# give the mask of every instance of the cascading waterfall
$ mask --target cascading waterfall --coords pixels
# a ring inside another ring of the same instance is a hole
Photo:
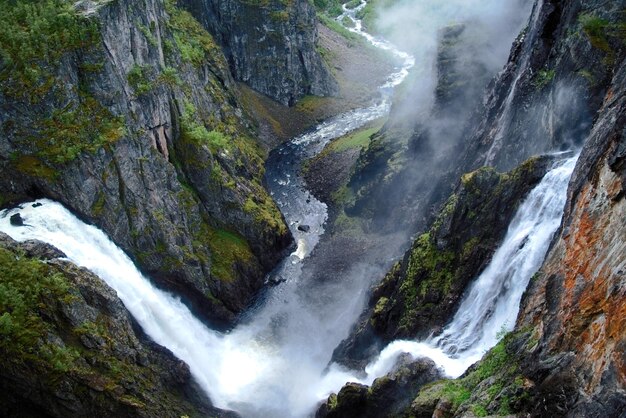
[[[272,274],[279,284],[269,290],[263,304],[247,314],[247,319],[230,333],[222,334],[206,328],[177,298],[155,288],[136,268],[130,259],[99,230],[80,221],[59,204],[48,200],[39,200],[40,206],[26,205],[0,213],[0,229],[18,240],[37,239],[50,243],[66,253],[71,261],[94,272],[116,291],[127,308],[148,335],[188,364],[192,374],[217,407],[234,409],[246,416],[300,417],[308,415],[319,401],[349,381],[361,381],[351,373],[334,365],[329,372],[324,371],[334,348],[347,334],[363,307],[368,281],[355,278],[318,286],[319,295],[302,295],[301,278],[302,261],[318,243],[326,217],[326,206],[307,193],[297,171],[303,161],[321,151],[328,142],[389,113],[389,93],[405,78],[416,59],[384,41],[365,33],[354,9],[345,8],[343,16],[352,19],[356,25],[350,30],[363,36],[375,46],[391,52],[402,63],[381,87],[381,100],[367,108],[355,110],[328,120],[312,131],[299,137],[272,153],[267,172],[270,191],[279,205],[298,243],[298,250]],[[417,355],[429,355],[452,376],[496,342],[492,330],[499,331],[501,318],[507,317],[511,327],[519,301],[520,284],[527,272],[537,268],[533,265],[510,272],[502,291],[481,300],[494,306],[480,315],[487,325],[471,322],[478,313],[472,310],[482,306],[476,302],[465,302],[454,320],[441,337],[423,342],[395,342],[382,353],[378,361],[368,367],[365,384],[387,371],[399,352],[407,351]],[[546,246],[553,231],[543,234],[545,215],[536,221],[539,225],[528,233],[527,241],[518,241],[517,245],[536,252],[536,263],[540,263],[545,251],[533,237],[544,237]],[[546,185],[543,195],[553,192],[563,199],[568,173],[558,184]],[[10,225],[9,216],[19,211],[29,226],[17,227]],[[475,326],[474,334],[463,337],[453,326],[464,329]],[[481,277],[471,291],[481,298]],[[366,265],[359,278],[373,276]],[[558,225],[562,202],[552,219]],[[503,253],[501,266],[510,267],[509,259]],[[310,227],[309,234],[297,229],[303,223]],[[470,340],[478,330],[482,332],[478,341]],[[472,312],[468,319],[461,316],[461,310]],[[505,310],[507,304],[514,307],[515,313]],[[569,162],[555,170],[565,170]],[[519,222],[530,220],[525,214]]]
[[[440,335],[420,342],[401,340],[390,343],[381,353],[378,358],[366,367],[367,379],[353,379],[370,385],[376,377],[389,373],[401,353],[410,353],[414,358],[429,357],[450,377],[458,377],[497,343],[499,332],[513,330],[522,295],[532,276],[541,266],[553,236],[560,224],[567,196],[567,187],[578,156],[574,156],[556,164],[530,193],[513,218],[504,239],[487,268],[478,277],[464,297],[453,319]]]
[[[154,287],[137,269],[132,262],[102,231],[79,220],[60,204],[45,199],[0,213],[0,230],[18,240],[37,239],[52,244],[64,252],[71,261],[92,271],[116,291],[123,303],[148,335],[156,342],[166,347],[189,365],[192,374],[217,407],[236,410],[246,417],[299,417],[308,415],[318,402],[346,381],[343,376],[325,377],[324,372],[334,348],[345,335],[361,311],[366,293],[362,283],[343,281],[335,289],[323,288],[320,293],[336,296],[332,302],[322,296],[312,303],[299,293],[302,260],[310,253],[319,240],[326,217],[326,206],[309,194],[299,176],[299,168],[304,160],[318,154],[328,142],[389,113],[391,89],[402,82],[415,62],[412,57],[379,40],[368,37],[375,45],[382,47],[397,57],[401,63],[380,88],[381,99],[369,107],[355,110],[331,118],[272,153],[267,172],[269,187],[298,243],[298,249],[273,272],[273,278],[280,283],[269,291],[261,306],[246,315],[248,319],[230,333],[224,334],[208,329],[176,298]],[[19,211],[28,226],[18,227],[10,225],[9,217]],[[304,224],[311,228],[308,233],[298,230],[297,226]]]

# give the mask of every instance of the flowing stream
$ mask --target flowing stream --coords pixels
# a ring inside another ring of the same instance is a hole
[[[458,377],[497,343],[500,333],[511,331],[514,327],[522,295],[534,273],[539,269],[544,259],[553,236],[560,224],[567,196],[567,187],[578,157],[577,156],[558,162],[532,191],[518,210],[510,224],[506,236],[487,267],[480,275],[465,294],[456,314],[440,335],[421,342],[401,340],[390,343],[366,369],[368,377],[359,381],[369,384],[377,377],[389,372],[400,353],[410,353],[414,358],[429,357],[449,376]]]
[[[362,31],[360,21],[354,17],[355,10],[343,9],[355,22],[355,27],[350,30],[363,36],[375,46],[388,51],[401,63],[380,88],[380,98],[369,107],[355,110],[331,118],[272,152],[268,161],[266,174],[270,192],[277,202],[297,242],[297,249],[271,274],[270,281],[279,283],[268,291],[260,306],[247,313],[246,318],[237,328],[225,334],[208,329],[175,297],[154,287],[137,269],[128,256],[112,242],[102,231],[79,220],[59,203],[43,199],[0,213],[0,230],[19,240],[35,239],[50,243],[64,252],[69,260],[94,272],[116,291],[123,303],[149,336],[188,364],[192,374],[217,407],[235,410],[247,417],[300,417],[310,414],[318,402],[343,385],[347,375],[326,375],[325,370],[334,348],[345,336],[363,307],[365,291],[357,288],[334,292],[335,298],[313,301],[300,292],[302,262],[319,241],[327,215],[326,205],[314,198],[305,188],[299,173],[302,162],[320,152],[329,142],[389,113],[392,89],[402,82],[414,64],[413,57]],[[10,224],[9,217],[19,211],[28,226],[15,227]],[[311,228],[306,232],[297,228],[305,225]],[[366,6],[364,0],[358,8]]]
[[[37,239],[50,243],[64,252],[69,260],[94,272],[116,291],[127,308],[149,336],[189,364],[192,374],[217,407],[233,409],[248,417],[300,417],[310,415],[318,402],[348,381],[368,382],[390,370],[399,352],[409,352],[416,356],[426,355],[432,358],[451,376],[457,376],[497,341],[496,332],[503,328],[510,329],[516,316],[520,297],[531,276],[541,264],[551,237],[559,224],[564,204],[566,187],[576,159],[571,159],[553,169],[533,191],[519,210],[500,249],[496,253],[491,264],[477,280],[465,298],[456,316],[441,336],[421,342],[397,341],[386,348],[377,360],[368,366],[366,379],[335,365],[325,370],[334,349],[360,314],[366,294],[363,283],[342,282],[325,288],[320,295],[306,294],[302,287],[304,261],[319,241],[327,215],[326,206],[309,194],[298,174],[302,162],[320,152],[328,142],[389,113],[392,89],[402,82],[415,62],[413,57],[364,32],[355,12],[366,5],[364,1],[355,9],[346,9],[339,19],[348,18],[356,23],[350,30],[363,36],[375,46],[389,51],[402,63],[380,88],[380,100],[370,106],[334,117],[272,152],[267,167],[269,189],[282,211],[297,242],[297,249],[272,273],[270,280],[277,283],[235,329],[225,334],[208,329],[175,297],[157,289],[136,268],[131,261],[102,231],[79,220],[58,203],[45,199],[0,213],[0,230],[18,240]],[[17,227],[10,225],[9,216],[20,212],[27,226]]]

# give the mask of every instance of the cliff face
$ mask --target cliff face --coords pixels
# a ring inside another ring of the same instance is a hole
[[[626,146],[626,68],[622,62],[610,85],[598,118],[580,156],[568,190],[568,199],[561,229],[540,271],[533,277],[524,296],[515,329],[461,379],[438,383],[421,392],[406,413],[411,416],[426,417],[438,415],[459,416],[480,411],[489,414],[515,413],[551,417],[621,417],[626,409],[626,373],[624,358],[626,343],[626,325],[624,319],[624,297],[626,293],[623,276],[626,259],[623,218],[626,205],[624,193],[625,180],[624,150]]]
[[[328,96],[338,93],[337,84],[316,50],[317,38],[317,27],[314,7],[306,0],[283,1],[279,0],[212,0],[208,1],[194,0],[181,0],[181,4],[192,12],[223,48],[235,80],[244,82],[254,89],[286,105],[294,105],[296,100],[306,95]]]
[[[0,144],[0,189],[4,205],[24,198],[46,196],[60,201],[83,218],[98,225],[162,286],[176,291],[216,325],[230,323],[262,285],[262,277],[280,260],[291,239],[280,213],[262,185],[266,152],[258,145],[221,48],[190,14],[177,6],[173,0],[130,0],[71,3],[64,0],[46,2],[3,2],[3,29],[0,35],[1,56],[0,123],[3,129]],[[293,19],[277,24],[281,31],[296,30],[295,12],[290,11]],[[311,42],[300,47],[305,57],[315,53]],[[302,72],[303,68],[274,67],[276,75],[287,69]],[[304,76],[300,75],[286,90],[300,86]],[[274,21],[267,21],[269,31]]]
[[[626,67],[622,65],[615,75],[597,122],[582,152],[569,189],[569,197],[561,233],[557,239],[540,272],[528,289],[517,324],[518,328],[531,327],[538,342],[536,348],[527,354],[528,360],[546,362],[551,358],[565,357],[563,368],[556,381],[560,387],[549,389],[555,393],[569,384],[579,388],[578,393],[568,393],[565,400],[571,415],[588,416],[615,416],[626,409],[626,315],[624,274],[626,265],[626,251],[624,239],[626,204],[624,192],[626,184]],[[549,379],[536,380],[538,390],[548,390]],[[555,374],[551,369],[548,376],[554,378]]]
[[[485,107],[477,110],[468,123],[475,127],[455,171],[488,163],[503,168],[514,166],[522,157],[552,149],[568,149],[585,142],[570,184],[563,222],[540,271],[533,277],[522,302],[516,328],[460,379],[442,381],[428,386],[415,393],[413,404],[399,415],[423,417],[529,414],[533,416],[622,416],[626,406],[626,388],[623,272],[626,262],[623,239],[626,121],[626,66],[624,62],[624,2],[567,2],[538,0],[535,5],[530,24],[514,45],[509,63],[487,91]],[[338,358],[349,354],[347,364],[356,365],[384,334],[372,332],[376,311],[384,313],[392,297],[374,305],[371,301],[364,319],[370,322],[369,328],[358,327],[355,334],[341,347]],[[395,283],[387,293],[399,295],[409,276],[405,261],[423,247],[417,240],[404,262],[388,274],[386,282]],[[402,330],[402,320],[411,310],[409,304],[400,307],[390,330]],[[413,337],[428,333],[429,324],[424,322],[402,336]],[[446,270],[444,258],[422,282]],[[433,258],[422,251],[414,258],[424,264]],[[472,225],[473,218],[465,215],[461,224]],[[415,298],[423,312],[425,299]],[[463,243],[458,235],[451,242]]]
[[[114,291],[88,271],[56,258],[65,256],[53,247],[36,241],[17,243],[4,234],[0,234],[0,269],[2,273],[0,299],[0,344],[3,354],[0,364],[0,413],[4,416],[53,417],[79,417],[102,416],[131,417],[236,416],[212,407],[206,397],[193,382],[187,365],[177,359],[167,350],[155,344],[140,332]]]
[[[506,233],[508,225],[520,203],[531,189],[538,183],[546,172],[551,160],[547,158],[534,158],[509,173],[498,174],[492,168],[485,168],[466,174],[455,192],[449,199],[428,233],[422,235],[413,243],[412,247],[373,290],[366,310],[351,335],[335,350],[333,359],[351,367],[362,368],[392,340],[406,338],[424,338],[440,330],[454,313],[467,286],[486,266]]]

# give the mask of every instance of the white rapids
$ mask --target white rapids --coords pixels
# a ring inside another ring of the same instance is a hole
[[[351,379],[368,385],[377,377],[388,373],[401,353],[410,353],[414,358],[429,357],[450,377],[458,377],[497,343],[501,332],[511,331],[514,327],[522,295],[534,273],[539,269],[544,259],[553,236],[560,224],[567,195],[567,187],[577,160],[577,155],[559,163],[545,175],[541,182],[533,189],[518,210],[510,224],[506,236],[487,267],[476,280],[464,297],[453,319],[439,336],[420,341],[397,340],[389,344],[374,361],[366,367],[367,377]]]
[[[326,285],[324,294],[304,295],[299,283],[301,263],[318,243],[326,217],[326,206],[305,192],[295,198],[293,193],[303,189],[296,172],[281,166],[270,187],[298,242],[298,249],[282,265],[277,273],[285,281],[269,290],[263,304],[250,313],[247,319],[229,333],[224,334],[209,329],[193,315],[179,299],[154,287],[125,254],[100,230],[84,223],[58,203],[43,198],[35,208],[30,202],[17,208],[0,212],[0,230],[18,240],[37,239],[50,243],[64,252],[69,260],[92,271],[114,289],[127,308],[148,335],[188,364],[193,376],[217,407],[235,410],[247,417],[302,417],[310,415],[319,402],[348,381],[369,383],[389,370],[398,354],[402,352],[431,357],[451,376],[457,376],[497,341],[496,333],[504,326],[509,329],[513,326],[521,295],[530,277],[541,264],[551,237],[559,224],[564,204],[566,185],[574,165],[573,158],[553,169],[532,192],[518,212],[500,249],[496,252],[492,264],[477,280],[464,300],[455,318],[441,336],[423,341],[397,341],[389,345],[367,369],[367,378],[361,378],[335,365],[326,370],[334,348],[344,338],[362,310],[366,292],[364,283]],[[363,36],[375,46],[390,51],[402,63],[381,87],[381,100],[369,107],[345,113],[322,123],[314,130],[295,139],[275,156],[290,162],[299,161],[321,151],[326,143],[388,113],[390,108],[389,93],[404,80],[416,60],[390,44],[363,31],[361,23],[355,16],[357,10],[344,8],[343,16],[352,19],[355,24],[350,30]],[[9,217],[19,211],[28,226],[16,227],[10,224]],[[309,225],[311,233],[298,232],[298,225]],[[363,266],[362,276],[372,275],[367,266]]]

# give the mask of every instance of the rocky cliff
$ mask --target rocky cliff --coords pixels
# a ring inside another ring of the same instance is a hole
[[[254,130],[241,103],[227,58],[241,61],[255,39],[248,37],[236,54],[219,44],[191,15],[172,0],[67,1],[63,0],[14,2],[3,0],[0,36],[0,124],[3,130],[0,145],[0,191],[4,205],[27,198],[46,196],[60,201],[80,216],[104,229],[161,286],[176,291],[200,313],[217,325],[230,324],[261,286],[264,274],[275,266],[292,240],[279,211],[262,185],[266,152],[256,141]],[[314,75],[320,60],[314,48],[315,34],[314,18],[305,2],[298,2],[281,12],[260,14],[243,3],[237,2],[258,25],[266,29],[268,38],[281,40],[269,48],[277,61],[282,55],[289,66],[271,65],[272,77],[252,65],[246,69],[268,81],[280,78],[280,92],[294,97],[333,88],[332,79]],[[219,42],[234,28],[232,23],[221,28]],[[289,54],[284,52],[286,40],[293,40]],[[290,65],[296,55],[303,65]],[[230,18],[244,18],[242,9]],[[255,60],[247,56],[244,66]]]
[[[188,367],[165,349],[155,344],[141,332],[112,289],[90,272],[57,258],[65,256],[54,247],[35,241],[17,243],[5,234],[0,234],[0,271],[3,279],[0,289],[0,348],[3,354],[0,364],[0,415],[5,416],[48,417],[78,417],[107,416],[126,417],[237,416],[214,408],[192,380]]]
[[[307,0],[212,0],[208,1],[184,0],[179,2],[192,13],[214,37],[223,49],[235,79],[244,82],[254,89],[286,105],[292,105],[300,98],[306,95],[328,96],[338,93],[338,87],[330,72],[317,52],[317,32],[315,8]]]
[[[506,233],[508,225],[524,197],[542,178],[550,164],[551,158],[533,158],[512,172],[499,174],[489,167],[465,175],[454,194],[450,197],[428,233],[423,234],[413,243],[412,247],[373,290],[366,310],[355,327],[352,335],[335,350],[334,360],[355,368],[362,368],[392,340],[400,338],[424,338],[442,328],[453,314],[467,286],[486,266]]]
[[[467,123],[475,129],[465,144],[457,171],[487,163],[503,169],[516,165],[521,157],[548,150],[574,148],[579,144],[585,143],[570,184],[564,218],[541,270],[532,279],[523,300],[515,331],[507,336],[461,378],[433,383],[414,393],[413,405],[396,416],[431,417],[506,415],[517,414],[535,416],[622,416],[626,407],[626,373],[624,369],[624,284],[622,278],[626,258],[622,239],[623,231],[625,119],[624,2],[567,2],[538,0],[535,5],[529,25],[514,44],[509,63],[488,90],[484,108],[477,110]],[[353,336],[341,346],[335,356],[354,367],[378,350],[372,349],[384,335],[385,329],[375,332],[374,319],[389,319],[387,306],[395,295],[407,290],[406,281],[412,255],[415,265],[427,265],[432,261],[426,240],[422,235],[402,261],[374,291],[369,311]],[[426,296],[437,286],[428,285],[424,293],[410,298],[391,322],[391,330],[404,337],[414,337],[428,333],[430,324],[425,321],[407,333],[397,332],[406,328],[406,318],[418,305],[420,313],[428,308]],[[445,276],[447,259],[434,259],[431,277]],[[395,284],[385,293],[386,299],[375,297],[386,282]],[[464,214],[462,224],[472,225],[471,217]],[[451,242],[463,243],[458,235]]]

